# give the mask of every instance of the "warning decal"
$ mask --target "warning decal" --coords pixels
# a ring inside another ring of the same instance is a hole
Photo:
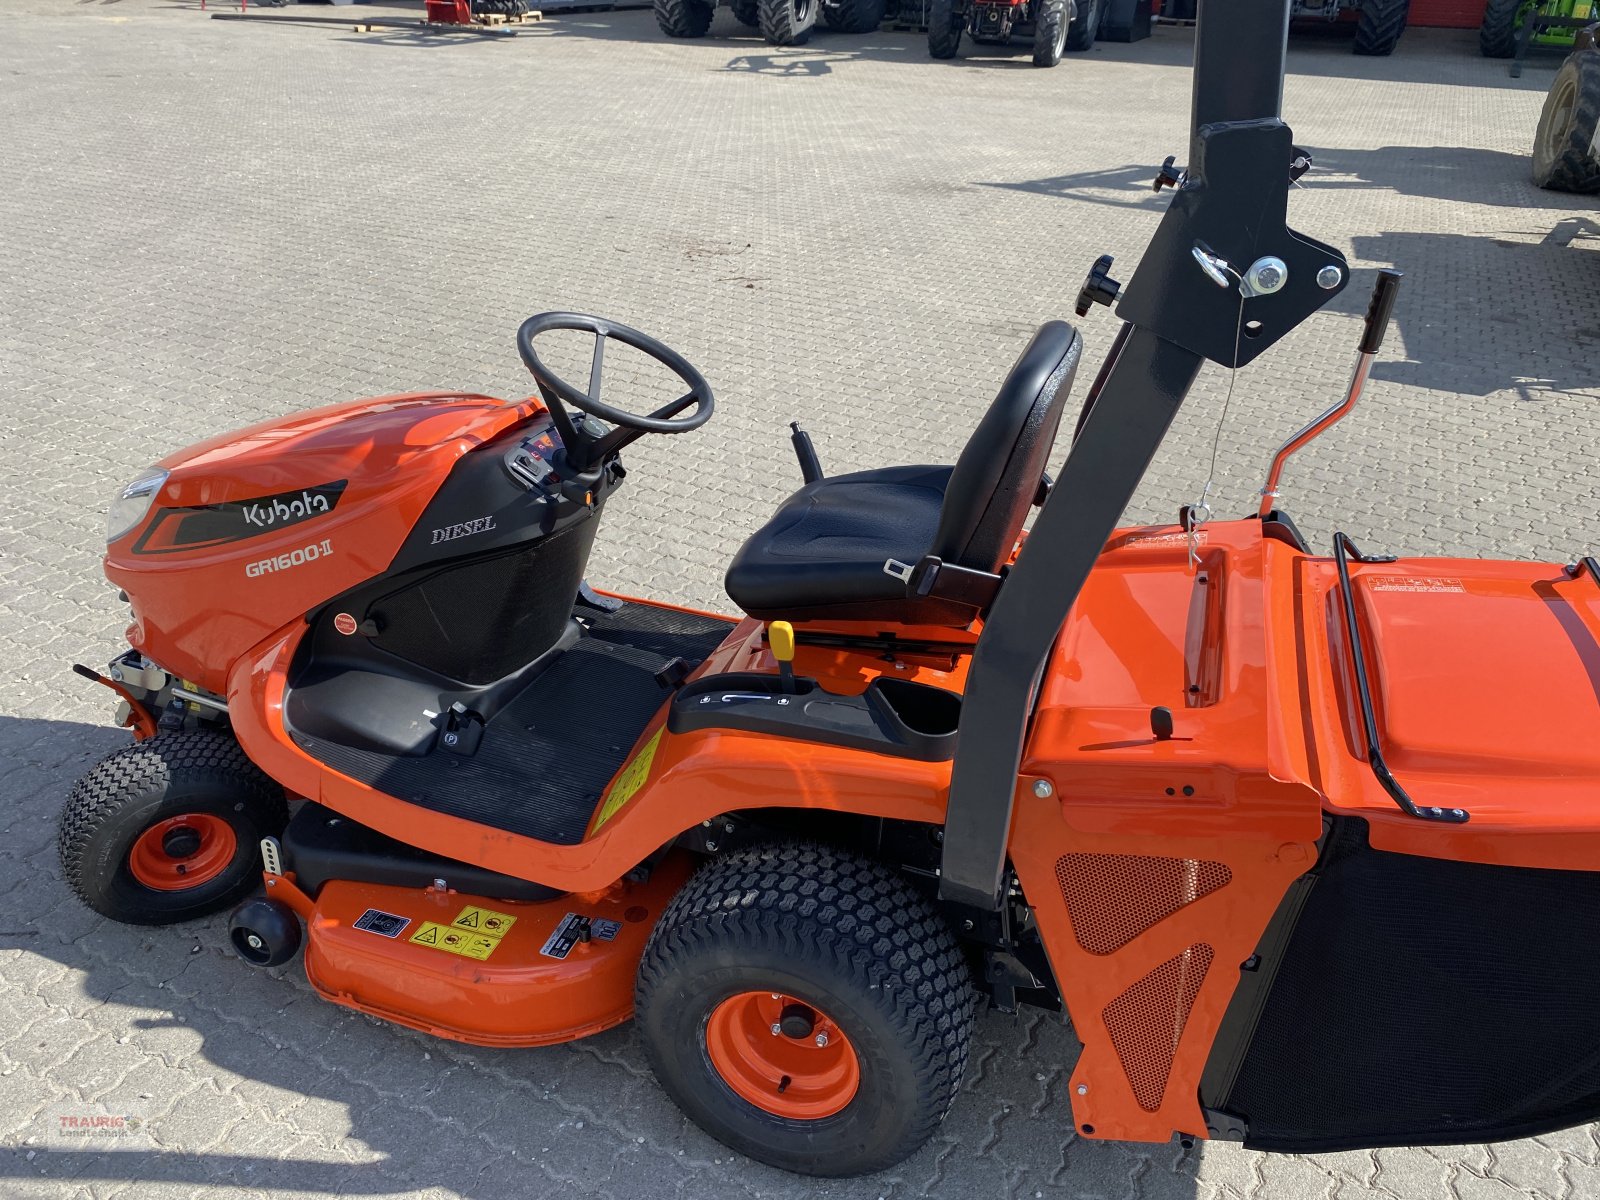
[[[665,730],[664,726],[656,732],[633,759],[624,767],[609,790],[594,820],[591,831],[595,831],[618,812],[646,783],[656,753]]]
[[[508,914],[467,905],[448,926],[426,921],[410,938],[410,942],[481,961],[489,958],[517,918]]]
[[[1461,593],[1466,590],[1460,578],[1385,575],[1365,577],[1361,581],[1368,590],[1376,592]]]
[[[452,922],[452,927],[479,933],[496,940],[503,936],[517,919],[510,915],[468,905]]]
[[[411,918],[368,908],[353,924],[352,928],[374,933],[389,938],[397,938],[410,923]]]

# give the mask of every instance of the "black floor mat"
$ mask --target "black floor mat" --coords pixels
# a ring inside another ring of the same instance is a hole
[[[440,751],[420,757],[390,756],[320,740],[300,739],[307,750],[337,771],[424,808],[554,844],[580,842],[601,793],[648,722],[669,695],[654,676],[673,657],[696,665],[718,646],[732,628],[732,622],[633,602],[611,615],[579,609],[589,633],[536,678],[488,724],[478,752],[468,758]]]

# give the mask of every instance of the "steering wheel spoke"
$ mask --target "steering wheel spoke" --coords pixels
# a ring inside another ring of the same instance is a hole
[[[595,335],[588,390],[587,394],[592,398],[598,400],[601,392],[602,373],[605,347],[608,336],[606,332],[596,329]]]

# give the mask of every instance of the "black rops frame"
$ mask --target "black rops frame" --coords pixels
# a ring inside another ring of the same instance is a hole
[[[1291,231],[1285,225],[1293,146],[1280,114],[1290,0],[1199,0],[1189,166],[1119,306],[1125,326],[1065,465],[987,616],[968,674],[943,839],[940,896],[986,925],[1002,904],[1007,843],[1019,780],[1020,762],[1044,664],[1074,603],[1205,360],[1232,367],[1248,363],[1339,293],[1349,280],[1345,260],[1336,250]],[[1252,265],[1268,256],[1281,260],[1287,278],[1271,293],[1246,295],[1240,281]],[[1220,303],[1219,286],[1198,261],[1197,250],[1226,265],[1224,285],[1237,304]]]

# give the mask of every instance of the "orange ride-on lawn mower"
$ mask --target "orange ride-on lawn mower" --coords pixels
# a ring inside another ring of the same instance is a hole
[[[1204,361],[1243,367],[1340,292],[1349,276],[1341,255],[1284,225],[1294,146],[1279,113],[1288,1],[1202,0],[1188,170],[1164,169],[1174,197],[1125,295],[1098,263],[1079,304],[1116,301],[1125,324],[1090,391],[1059,478],[1043,476],[1081,350],[1073,328],[1051,321],[1025,347],[957,461],[827,476],[797,430],[804,484],[733,557],[726,580],[739,620],[591,590],[584,564],[629,442],[693,430],[712,416],[712,392],[688,361],[640,333],[594,318],[552,313],[525,321],[517,340],[539,396],[518,402],[439,392],[356,402],[261,425],[176,454],[123,489],[113,506],[106,571],[132,603],[131,647],[108,672],[137,738],[77,784],[60,825],[64,875],[94,910],[126,923],[174,922],[238,903],[230,935],[248,962],[283,964],[302,943],[309,983],[330,1001],[440,1036],[488,1046],[538,1046],[635,1020],[660,1083],[705,1130],[752,1157],[797,1171],[839,1175],[888,1167],[927,1140],[954,1099],[978,1005],[1064,1010],[1083,1044],[1060,1117],[1084,1137],[1153,1141],[1214,1137],[1281,1151],[1479,1141],[1529,1135],[1600,1116],[1600,565],[1387,558],[1338,534],[1330,555],[1314,554],[1273,502],[1285,456],[1354,404],[1387,322],[1397,276],[1380,279],[1349,395],[1278,452],[1258,514],[1117,530],[1120,515]],[[652,356],[684,381],[682,398],[641,417],[601,399],[605,350],[617,340]],[[537,346],[556,329],[595,336],[586,389],[558,378]]]

